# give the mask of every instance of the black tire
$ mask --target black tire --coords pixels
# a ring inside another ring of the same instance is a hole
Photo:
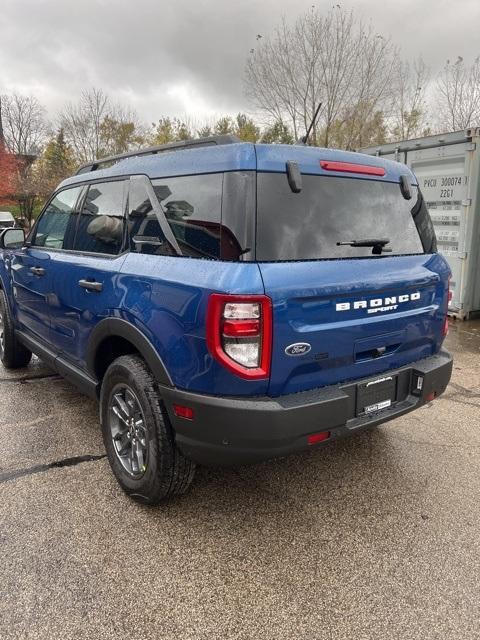
[[[4,291],[0,289],[0,359],[4,367],[8,369],[15,369],[27,366],[30,361],[33,353],[19,343],[15,336],[14,326],[12,320],[7,300]]]
[[[195,469],[195,464],[183,456],[176,446],[173,431],[161,400],[155,380],[142,358],[135,355],[128,355],[117,358],[108,368],[102,384],[100,402],[101,421],[104,443],[112,470],[122,489],[132,498],[142,503],[154,505],[171,496],[185,493],[193,480]]]

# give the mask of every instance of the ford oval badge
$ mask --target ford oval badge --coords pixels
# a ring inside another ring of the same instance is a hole
[[[301,342],[299,343],[295,343],[290,345],[285,348],[285,353],[290,356],[301,356],[307,354],[311,349],[311,345],[308,343]]]

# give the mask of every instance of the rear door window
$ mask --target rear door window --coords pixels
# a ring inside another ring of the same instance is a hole
[[[122,250],[124,243],[125,219],[125,181],[114,181],[110,182],[90,184],[84,201],[77,228],[74,245],[75,251],[113,255],[118,255]]]
[[[376,239],[387,239],[391,242],[385,246],[392,251],[383,256],[423,253],[424,248],[413,216],[418,208],[419,194],[417,187],[413,187],[414,194],[412,200],[406,200],[402,195],[399,184],[372,180],[306,175],[302,176],[303,187],[300,193],[292,193],[285,174],[259,173],[257,180],[257,259],[265,261],[353,258],[372,256],[372,247],[353,247],[336,243],[355,240]]]
[[[150,196],[141,176],[138,178],[131,178],[129,192],[128,220],[130,251],[137,253],[156,255],[176,255],[176,251],[168,241],[162,229],[158,215],[154,208]]]

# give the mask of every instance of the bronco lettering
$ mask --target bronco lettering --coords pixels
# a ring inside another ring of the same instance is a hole
[[[347,311],[353,309],[367,309],[367,313],[372,313],[395,310],[402,303],[419,300],[421,296],[420,292],[416,292],[411,294],[404,294],[397,296],[391,296],[384,298],[377,298],[369,300],[359,300],[352,303],[348,302],[336,303],[336,311]]]

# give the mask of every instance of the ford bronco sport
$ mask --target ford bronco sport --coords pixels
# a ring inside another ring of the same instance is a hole
[[[445,391],[452,371],[452,359],[441,347],[448,328],[449,267],[437,250],[432,224],[414,174],[402,164],[360,154],[302,146],[249,144],[225,136],[159,147],[93,162],[62,183],[47,203],[26,241],[21,229],[6,229],[0,239],[0,305],[1,359],[6,368],[24,367],[34,352],[84,392],[100,400],[100,421],[109,462],[121,487],[136,500],[151,503],[185,491],[193,478],[195,463],[216,465],[254,462],[317,446],[415,410]]]

